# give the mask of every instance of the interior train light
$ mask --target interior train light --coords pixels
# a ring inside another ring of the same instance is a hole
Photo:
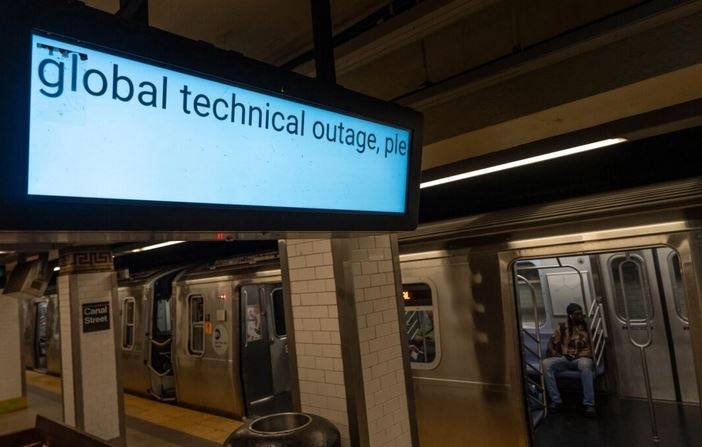
[[[156,249],[161,248],[172,245],[179,244],[184,242],[186,241],[167,241],[169,242],[165,242],[147,246],[130,250],[129,253],[135,253]]]
[[[625,138],[611,138],[603,140],[557,151],[510,162],[446,177],[438,179],[420,183],[420,188],[427,188],[443,184],[466,179],[509,169],[571,155],[621,143],[628,140]]]

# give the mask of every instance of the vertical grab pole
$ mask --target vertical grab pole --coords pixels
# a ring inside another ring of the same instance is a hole
[[[532,298],[532,303],[534,315],[533,316],[534,320],[536,344],[539,362],[539,376],[542,393],[542,402],[545,414],[547,411],[547,400],[546,394],[543,361],[541,342],[540,325],[538,314],[538,305],[536,296],[536,292],[533,286],[527,282],[530,289],[530,293]]]
[[[545,416],[548,412],[546,392],[541,344],[540,323],[538,315],[538,306],[535,289],[523,275],[516,274],[516,283],[517,285],[520,281],[529,287],[534,316],[535,333],[533,337],[527,330],[523,328],[521,329],[524,334],[531,337],[536,342],[536,352],[534,353],[538,359],[539,367],[539,383],[541,394],[541,403]],[[528,349],[524,345],[522,341],[523,349]]]
[[[646,357],[645,348],[640,346],[640,351],[645,384],[652,430],[652,440],[654,444],[660,444],[660,438],[658,434],[656,417],[654,408],[653,403],[650,380]]]
[[[653,402],[649,372],[646,358],[645,349],[652,344],[651,317],[648,300],[643,297],[646,337],[645,341],[641,342],[636,341],[632,334],[632,328],[628,305],[626,290],[624,286],[624,264],[629,263],[636,264],[632,261],[627,261],[632,258],[628,252],[626,255],[627,260],[623,262],[619,265],[618,269],[621,282],[622,301],[624,305],[625,318],[629,340],[632,345],[639,348],[642,365],[642,370],[644,377],[645,388],[647,397],[652,434],[652,440],[654,444],[658,445],[660,441],[657,428],[657,424]],[[639,275],[640,290],[644,293],[646,289],[642,275]]]

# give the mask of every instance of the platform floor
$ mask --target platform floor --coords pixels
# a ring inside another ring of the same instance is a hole
[[[127,447],[175,447],[179,446],[200,447],[219,447],[231,432],[243,424],[240,421],[200,412],[124,393],[125,406]],[[7,433],[33,427],[37,413],[58,421],[62,421],[61,387],[60,378],[26,370],[28,406],[29,408],[0,416],[0,434]]]

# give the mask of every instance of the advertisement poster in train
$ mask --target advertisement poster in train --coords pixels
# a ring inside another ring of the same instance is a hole
[[[246,341],[249,342],[257,341],[261,340],[262,336],[261,331],[261,321],[260,304],[248,304],[246,307]]]

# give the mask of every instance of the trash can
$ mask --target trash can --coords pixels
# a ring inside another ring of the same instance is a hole
[[[338,430],[331,422],[324,418],[313,414],[297,412],[288,412],[272,414],[251,420],[230,434],[224,443],[222,447],[340,447],[340,434]]]

